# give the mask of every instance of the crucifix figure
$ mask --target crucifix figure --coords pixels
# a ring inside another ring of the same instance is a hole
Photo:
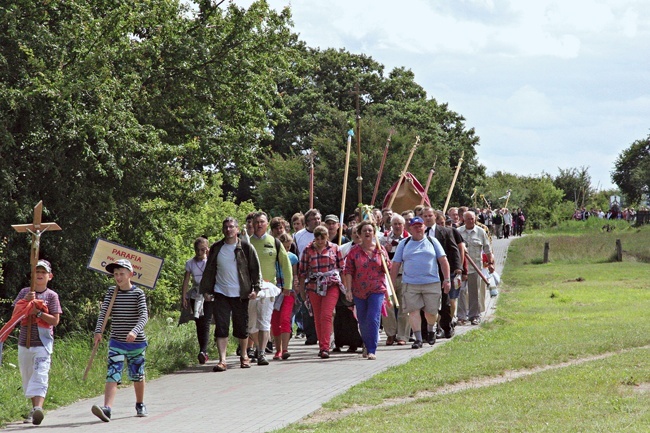
[[[39,259],[39,248],[41,235],[48,230],[52,231],[61,230],[61,228],[55,223],[41,223],[43,202],[41,200],[34,208],[33,220],[32,224],[11,225],[18,232],[22,233],[27,232],[31,234],[30,262],[31,268],[31,278],[30,289],[33,293],[35,290],[36,266]],[[27,338],[26,347],[30,348],[30,342],[31,332],[27,332]],[[28,323],[28,329],[31,329],[32,321],[32,316],[29,316]]]

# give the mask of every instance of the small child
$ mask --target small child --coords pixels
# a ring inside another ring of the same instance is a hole
[[[106,266],[107,272],[112,273],[117,285],[109,288],[104,298],[96,325],[94,337],[94,344],[99,344],[102,338],[102,327],[107,317],[107,312],[111,299],[115,296],[111,312],[111,327],[108,354],[108,363],[104,399],[104,406],[92,405],[92,413],[105,422],[109,422],[111,417],[111,410],[117,390],[117,386],[121,383],[122,373],[125,358],[128,365],[128,377],[134,384],[136,400],[136,416],[145,418],[148,414],[144,404],[145,378],[144,374],[145,364],[145,354],[147,343],[144,328],[148,320],[148,315],[144,291],[132,284],[133,268],[131,262],[127,260],[119,260]]]
[[[29,308],[28,316],[32,319],[31,326],[28,330],[27,317],[21,321],[18,345],[18,358],[24,394],[32,403],[32,409],[24,422],[40,425],[44,418],[43,405],[48,388],[51,359],[53,348],[53,329],[59,322],[59,317],[62,312],[57,293],[47,287],[48,283],[53,277],[51,270],[51,264],[45,260],[38,260],[35,271],[35,291],[31,291],[30,287],[23,288],[18,294],[14,302],[14,316],[18,313],[17,309],[24,308]],[[27,336],[30,332],[30,343],[28,348],[27,341]]]

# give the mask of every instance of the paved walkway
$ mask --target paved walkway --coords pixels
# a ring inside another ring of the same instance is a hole
[[[290,345],[291,358],[285,361],[271,361],[269,366],[256,366],[245,370],[239,369],[237,357],[229,357],[229,371],[221,373],[212,373],[213,361],[204,366],[195,366],[147,383],[145,400],[150,415],[146,418],[135,418],[133,387],[118,390],[112,420],[108,423],[101,422],[89,411],[93,404],[103,404],[103,397],[84,400],[56,410],[48,411],[40,428],[52,433],[76,431],[83,432],[132,431],[142,433],[217,431],[240,432],[265,432],[277,429],[299,420],[320,408],[322,404],[353,386],[390,367],[405,363],[412,358],[429,352],[449,340],[441,339],[433,347],[426,344],[419,350],[412,350],[409,345],[387,347],[381,342],[377,352],[377,361],[368,361],[359,354],[333,353],[329,360],[316,358],[317,346],[304,346],[304,340],[293,339]],[[509,240],[495,240],[493,244],[498,272],[502,271],[506,257]],[[10,424],[5,431],[14,431],[32,428],[31,424]],[[487,315],[493,314],[495,300],[487,297]],[[458,336],[474,328],[470,326],[456,327]]]

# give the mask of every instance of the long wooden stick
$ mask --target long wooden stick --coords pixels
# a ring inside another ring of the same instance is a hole
[[[314,207],[314,166],[313,155],[310,155],[310,172],[309,183],[310,187],[309,192],[309,209],[313,209]]]
[[[382,252],[382,250],[377,233],[375,231],[375,239],[377,251],[381,258],[383,269],[391,291],[393,297],[394,305],[399,308],[400,304],[395,290],[392,281],[385,258]]]
[[[420,205],[423,205],[428,195],[428,192],[433,175],[435,172],[435,162],[434,165],[430,170],[429,174],[424,191],[424,193],[422,196],[421,200]]]
[[[511,190],[509,189],[507,192],[507,196],[506,201],[504,207],[505,208],[507,208],[509,200],[511,194]]]
[[[372,200],[371,198],[370,206],[374,206],[375,201],[377,196],[378,190],[383,172],[384,167],[391,140],[392,134],[394,133],[394,129],[391,129],[388,136],[381,162],[373,193]]]
[[[479,275],[488,286],[489,286],[489,282],[485,276],[482,271],[476,264],[470,256],[468,252],[467,254],[466,252],[465,257],[472,267],[476,270]]]
[[[104,333],[108,319],[111,313],[112,309],[119,287],[115,286],[115,289],[109,304],[101,326],[100,335]],[[92,364],[97,353],[99,344],[99,340],[98,342],[94,344],[89,361],[83,375],[83,380],[85,381],[92,366]]]
[[[341,245],[342,237],[344,214],[345,208],[348,177],[350,157],[351,150],[352,134],[348,133],[345,168],[344,173],[343,187],[342,190],[342,197],[340,217],[339,224],[338,243],[339,247]]]
[[[451,184],[442,212],[446,213],[449,202],[460,170],[462,162],[463,162],[464,151],[463,151],[460,158]]]
[[[419,145],[420,137],[416,135],[416,140],[411,150],[410,154],[403,170],[401,174],[396,188],[393,193],[389,203],[387,207],[391,208],[401,185],[405,177],[411,160],[418,145]]]

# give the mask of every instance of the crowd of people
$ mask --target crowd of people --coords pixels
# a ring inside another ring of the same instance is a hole
[[[634,208],[628,207],[621,209],[617,203],[614,203],[608,210],[606,214],[601,208],[592,208],[588,210],[584,207],[576,208],[572,216],[572,219],[578,221],[585,221],[592,217],[596,217],[601,219],[614,220],[624,220],[632,224],[636,223],[637,212]],[[643,206],[640,211],[648,211]]]
[[[268,365],[271,357],[274,362],[291,358],[288,344],[291,337],[304,339],[306,345],[318,345],[317,356],[326,360],[335,352],[361,353],[368,360],[376,359],[380,328],[385,332],[387,345],[422,347],[424,343],[435,344],[437,338],[453,338],[456,325],[478,325],[485,311],[486,289],[484,274],[494,273],[494,258],[491,246],[491,236],[499,238],[521,233],[526,220],[522,211],[452,208],[446,214],[425,205],[396,214],[390,209],[374,209],[362,217],[355,213],[343,224],[336,215],[323,215],[316,209],[294,214],[289,221],[281,217],[270,218],[265,212],[250,212],[242,228],[234,218],[227,218],[222,225],[223,239],[206,248],[207,240],[199,237],[195,242],[195,256],[187,261],[182,296],[187,316],[195,318],[199,349],[198,360],[201,365],[207,362],[210,323],[214,323],[219,360],[213,368],[215,372],[227,372],[226,352],[228,332],[232,323],[232,335],[240,341],[237,351],[240,369]]]
[[[486,309],[486,275],[495,275],[490,236],[509,236],[509,226],[524,227],[514,222],[523,212],[472,210],[465,207],[449,209],[447,215],[427,205],[396,214],[390,209],[375,209],[362,217],[353,214],[344,225],[335,214],[323,217],[317,208],[294,214],[289,222],[281,217],[271,218],[264,212],[252,212],[247,217],[243,228],[234,217],[225,218],[221,226],[223,238],[211,245],[203,236],[194,241],[195,255],[186,262],[181,298],[184,313],[181,321],[195,321],[199,364],[207,363],[212,322],[219,359],[211,370],[218,372],[228,371],[227,352],[229,332],[238,340],[239,368],[270,365],[267,355],[280,362],[290,358],[289,344],[290,338],[304,338],[305,345],[318,345],[317,356],[325,361],[335,352],[359,353],[367,360],[376,360],[380,329],[384,329],[386,346],[404,346],[410,343],[412,350],[435,344],[437,338],[453,338],[456,326],[478,325]],[[91,412],[105,423],[111,421],[112,407],[124,368],[134,385],[136,417],[149,415],[144,404],[146,336],[144,330],[148,317],[144,291],[132,283],[133,267],[127,259],[105,266],[116,282],[104,295],[93,338],[95,348],[100,344],[109,316],[110,323],[104,405],[92,405]],[[18,355],[24,393],[33,406],[25,421],[38,425],[44,420],[43,405],[48,387],[54,328],[62,312],[57,294],[47,287],[53,276],[51,263],[41,259],[35,267],[35,286],[22,289],[15,298],[13,319],[0,331],[0,338],[20,323]]]

